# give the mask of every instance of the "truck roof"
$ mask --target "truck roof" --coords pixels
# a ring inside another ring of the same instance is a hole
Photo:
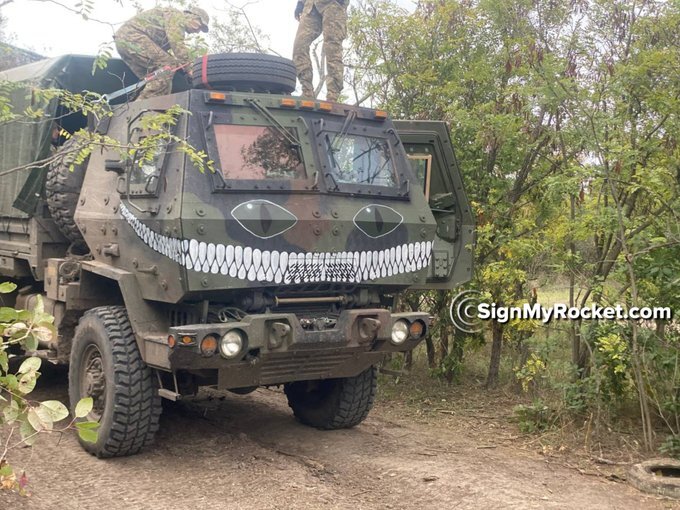
[[[85,90],[104,94],[120,89],[137,81],[137,78],[122,60],[112,58],[108,60],[106,68],[93,70],[96,57],[92,56],[68,54],[39,61],[0,72],[0,81],[25,82],[39,85],[43,87],[52,87],[64,89],[73,92],[81,92]]]

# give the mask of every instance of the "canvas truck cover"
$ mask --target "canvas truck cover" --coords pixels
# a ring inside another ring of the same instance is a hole
[[[85,125],[86,119],[78,112],[64,111],[55,100],[46,107],[42,118],[29,122],[24,118],[0,122],[0,217],[24,218],[32,215],[42,194],[47,168],[30,165],[49,156],[53,119],[59,116],[61,126],[72,132]],[[52,58],[0,72],[0,95],[4,98],[14,114],[22,115],[28,107],[39,107],[32,90],[38,88],[56,88],[78,93],[89,91],[104,94],[118,90],[135,82],[137,78],[121,60],[115,59],[109,60],[105,69],[98,69],[93,73],[94,56],[67,55]],[[11,170],[26,166],[16,171]]]

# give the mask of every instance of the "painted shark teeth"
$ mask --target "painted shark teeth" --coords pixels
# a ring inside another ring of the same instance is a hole
[[[427,267],[430,263],[433,245],[432,241],[408,243],[378,251],[353,251],[301,253],[263,250],[235,245],[226,245],[202,242],[194,239],[184,240],[165,236],[154,232],[133,215],[125,205],[120,204],[120,215],[132,228],[138,237],[153,250],[173,260],[187,269],[204,274],[221,274],[244,280],[277,283],[348,282],[358,282],[418,271]]]

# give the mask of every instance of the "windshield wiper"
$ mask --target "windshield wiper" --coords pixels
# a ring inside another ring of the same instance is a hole
[[[336,150],[341,143],[348,134],[350,128],[357,115],[356,111],[351,110],[348,114],[345,120],[339,133],[334,137],[331,149]]]
[[[259,103],[256,99],[246,98],[245,101],[253,108],[265,117],[293,147],[295,147],[299,150],[302,144],[293,134],[276,119],[267,108]]]

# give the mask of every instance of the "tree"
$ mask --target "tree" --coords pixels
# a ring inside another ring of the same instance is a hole
[[[679,244],[678,107],[680,80],[671,62],[678,60],[680,41],[676,29],[680,12],[678,3],[647,0],[632,3],[616,0],[561,3],[549,1],[422,0],[412,15],[385,0],[366,0],[354,10],[351,22],[351,84],[356,98],[389,110],[397,117],[445,119],[450,123],[454,142],[478,219],[475,284],[497,304],[518,305],[529,298],[528,282],[542,274],[568,277],[570,302],[576,305],[623,303],[628,307],[664,303],[678,309],[672,286],[680,276],[670,260]],[[574,371],[585,385],[602,378],[592,371],[628,379],[638,395],[645,444],[651,448],[655,415],[677,436],[677,396],[647,375],[647,369],[662,370],[651,359],[667,359],[664,379],[676,380],[677,346],[665,339],[666,345],[649,341],[649,330],[630,320],[618,325],[573,322],[569,325]],[[491,358],[486,386],[497,385],[504,341],[523,342],[538,333],[517,331],[518,324],[491,324]],[[657,339],[668,335],[663,322],[657,324]],[[620,349],[624,349],[626,362],[618,362]],[[623,343],[612,343],[612,333]]]

